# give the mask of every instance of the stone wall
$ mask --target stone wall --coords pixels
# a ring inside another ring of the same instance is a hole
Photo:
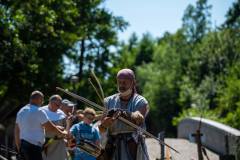
[[[235,159],[240,159],[239,153],[240,151],[240,131],[223,124],[210,120],[202,118],[201,121],[201,130],[202,136],[201,138],[203,146],[204,146],[209,149],[222,156],[228,155],[232,155],[235,156]],[[191,117],[193,118],[188,118],[181,121],[178,126],[178,138],[182,138],[189,139],[191,142],[195,139],[193,135],[199,127],[200,118],[198,117]]]

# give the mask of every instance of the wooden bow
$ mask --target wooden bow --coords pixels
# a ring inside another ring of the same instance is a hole
[[[119,115],[118,119],[123,122],[127,124],[135,129],[139,130],[139,131],[147,136],[152,138],[158,141],[159,141],[159,143],[168,147],[177,153],[179,153],[179,154],[181,153],[169,145],[165,143],[161,140],[156,137],[152,134],[148,132],[142,128],[133,123],[126,119],[120,116]],[[108,110],[106,108],[99,105],[85,98],[73,93],[63,89],[64,88],[56,87],[56,89],[61,91],[70,96],[71,96],[76,99],[82,102],[87,105],[87,106],[96,108],[105,112]]]

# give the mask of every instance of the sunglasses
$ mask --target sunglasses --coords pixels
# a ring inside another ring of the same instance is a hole
[[[84,114],[84,118],[85,117],[90,120],[94,120],[95,116],[96,115],[90,114]]]
[[[56,102],[52,102],[58,107],[59,107],[63,104],[60,102],[55,101]]]

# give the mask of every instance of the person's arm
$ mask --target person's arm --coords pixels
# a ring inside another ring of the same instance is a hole
[[[70,139],[76,139],[74,138],[78,135],[75,135],[79,133],[79,131],[76,126],[78,124],[74,124],[76,125],[71,126],[68,131],[70,133],[68,135]]]
[[[106,115],[106,116],[101,119],[100,124],[98,127],[101,134],[102,133],[103,133],[107,131],[107,127],[108,129],[111,125],[112,127],[112,125],[115,120],[117,120],[118,117],[121,116],[122,112],[119,110],[113,111],[115,110],[110,110]]]
[[[15,143],[18,153],[20,150],[20,129],[17,123],[15,125],[14,135],[15,137]]]
[[[144,105],[146,106],[140,108],[138,111],[145,117],[147,115],[149,106],[148,105]]]
[[[66,131],[62,131],[55,125],[50,121],[48,121],[42,124],[42,125],[45,129],[47,132],[52,132],[56,134],[61,137],[63,137],[67,136],[67,132]]]
[[[67,117],[66,120],[66,130],[69,134],[70,132],[70,131],[74,118],[74,117],[75,116],[71,115]]]
[[[94,127],[95,131],[94,138],[95,136],[94,140],[95,138],[95,144],[98,146],[100,146],[100,134],[99,130],[98,130],[95,128]]]
[[[134,124],[141,125],[143,123],[146,116],[148,112],[148,108],[149,108],[148,104],[145,105],[137,110],[137,111],[131,113],[131,119],[136,123]]]
[[[75,136],[76,131],[76,127],[74,126],[73,126],[69,129],[68,138],[68,147],[72,148],[76,146],[76,137],[75,139],[76,134]]]
[[[37,117],[39,121],[42,126],[46,131],[47,132],[52,132],[59,136],[59,137],[63,137],[67,136],[67,132],[63,130],[62,132],[57,126],[52,123],[44,110],[39,110],[38,115]]]

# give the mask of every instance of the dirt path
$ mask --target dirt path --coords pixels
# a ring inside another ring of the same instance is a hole
[[[198,146],[194,143],[190,143],[188,140],[182,139],[174,139],[167,138],[165,139],[165,143],[166,143],[180,152],[182,154],[179,154],[171,150],[170,149],[171,159],[174,160],[198,160],[197,147]],[[159,143],[156,140],[149,138],[145,140],[147,141],[146,142],[150,158],[150,160],[153,160],[160,159],[160,147]],[[219,160],[219,156],[212,152],[208,150],[206,150],[207,152],[207,154],[210,160]],[[205,158],[204,156],[204,160],[207,160],[206,156]],[[166,152],[166,148],[165,151]],[[166,153],[164,154],[166,155]]]

